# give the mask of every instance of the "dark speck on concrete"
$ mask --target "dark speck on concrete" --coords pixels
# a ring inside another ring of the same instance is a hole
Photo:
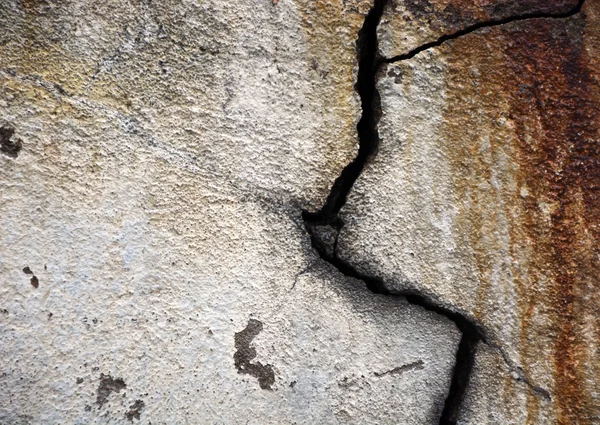
[[[20,151],[23,145],[21,140],[17,138],[13,139],[15,129],[9,126],[5,125],[5,126],[0,127],[0,152],[12,158],[17,158]]]
[[[257,378],[262,389],[270,390],[275,381],[274,372],[272,366],[268,364],[264,365],[261,362],[251,363],[251,360],[255,358],[257,354],[255,349],[250,345],[252,341],[262,330],[263,326],[262,322],[255,319],[250,319],[246,328],[235,334],[234,338],[236,351],[233,356],[235,365],[239,374],[248,374]]]
[[[133,419],[140,419],[140,414],[143,409],[145,405],[144,401],[140,400],[136,400],[133,405],[130,406],[130,410],[126,413],[126,416],[129,421],[133,421]]]
[[[101,407],[106,403],[109,396],[112,392],[119,392],[127,387],[125,383],[121,378],[114,379],[109,375],[100,374],[100,383],[97,390],[97,394],[96,403]]]

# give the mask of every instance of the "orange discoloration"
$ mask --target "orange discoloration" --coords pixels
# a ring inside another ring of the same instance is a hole
[[[533,293],[526,308],[532,308],[534,304],[541,304],[549,310],[553,324],[554,343],[555,394],[560,424],[589,424],[593,407],[588,388],[582,385],[585,374],[585,341],[582,337],[581,320],[585,312],[598,306],[588,305],[585,294],[588,284],[594,290],[598,291],[598,253],[600,214],[600,150],[598,130],[600,124],[599,93],[594,93],[582,37],[585,24],[584,16],[573,20],[556,22],[551,25],[542,21],[533,22],[526,33],[505,31],[505,39],[514,43],[506,52],[508,68],[513,71],[513,78],[506,80],[506,88],[513,100],[511,117],[515,124],[520,156],[521,179],[526,180],[539,199],[544,199],[553,207],[546,213],[539,204],[528,206],[532,211],[541,210],[527,215],[524,223],[534,246],[533,261],[542,274],[546,272],[549,282],[547,298],[537,299]],[[548,221],[539,221],[540,214],[550,215]],[[536,130],[530,131],[532,120],[536,121]]]
[[[309,66],[306,72],[311,76],[312,88],[307,106],[314,109],[317,114],[329,114],[334,125],[327,125],[319,130],[319,144],[326,153],[327,162],[322,169],[336,170],[336,176],[354,158],[358,144],[356,126],[360,117],[360,102],[354,87],[356,80],[357,63],[356,58],[356,41],[366,15],[372,6],[373,0],[332,1],[328,0],[298,0],[298,9],[301,13],[301,23],[307,46],[304,60]],[[331,183],[331,176],[323,175],[323,179],[315,183],[319,190],[329,190]],[[338,142],[331,143],[332,139]]]
[[[439,0],[414,1],[405,1],[406,8],[416,17],[427,17],[432,29],[440,29],[447,33],[459,30],[465,27],[476,23],[500,19],[527,14],[550,13],[563,13],[577,6],[578,0],[555,0],[551,1],[543,0]]]
[[[433,41],[442,36],[452,34],[474,25],[525,15],[545,13],[562,14],[573,9],[578,5],[578,0],[430,0],[403,0],[393,2],[389,13],[390,17],[385,19],[380,31],[391,40],[393,45],[388,45],[384,55],[391,57],[405,53],[423,44]]]
[[[598,7],[597,2],[574,18],[557,20],[531,20],[479,32],[455,41],[448,56],[448,103],[444,131],[461,209],[461,234],[467,234],[480,277],[475,314],[480,321],[489,323],[502,305],[499,294],[510,299],[514,289],[518,304],[509,323],[495,323],[496,328],[512,326],[516,334],[525,375],[553,390],[557,424],[593,424],[600,412],[595,396],[600,390],[600,379],[589,372],[600,370],[599,359],[593,354],[598,344],[600,324],[594,313],[600,309],[600,112]],[[540,399],[531,393],[527,401],[527,424],[539,422]]]

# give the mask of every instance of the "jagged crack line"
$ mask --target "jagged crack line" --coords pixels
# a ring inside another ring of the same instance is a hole
[[[359,273],[354,267],[337,257],[337,244],[339,233],[343,225],[338,214],[345,203],[354,183],[362,172],[368,160],[375,155],[379,141],[377,126],[381,114],[379,94],[376,87],[377,70],[383,61],[378,52],[377,28],[388,0],[376,0],[373,7],[368,14],[358,35],[357,50],[359,68],[355,88],[361,99],[362,115],[357,127],[359,142],[359,151],[356,158],[344,168],[341,174],[336,180],[324,205],[317,213],[303,212],[303,216],[313,247],[323,260],[331,264],[346,276],[362,280],[371,292],[391,296],[403,297],[409,302],[446,317],[455,323],[462,334],[457,353],[449,392],[445,401],[439,424],[444,425],[456,423],[473,365],[477,343],[482,339],[482,334],[475,324],[465,317],[435,303],[418,293],[390,293],[382,280]],[[327,225],[336,230],[333,250],[329,250],[326,242],[319,235],[317,226]]]
[[[350,264],[341,259],[336,255],[330,254],[309,221],[307,221],[307,230],[311,237],[312,245],[323,260],[331,264],[344,275],[364,282],[368,290],[376,294],[402,298],[411,304],[419,306],[427,310],[441,315],[449,319],[455,324],[462,334],[456,354],[455,364],[453,368],[451,383],[450,387],[439,422],[440,425],[454,425],[458,420],[463,399],[466,391],[473,366],[477,344],[481,341],[486,341],[484,331],[478,325],[459,313],[442,306],[428,298],[416,292],[393,292],[388,289],[382,279],[361,273]]]
[[[382,63],[392,63],[410,59],[423,52],[432,48],[438,47],[449,41],[462,37],[481,29],[505,25],[514,22],[535,19],[564,19],[578,14],[581,10],[586,0],[580,0],[574,8],[568,11],[561,13],[553,13],[549,12],[543,13],[527,13],[519,15],[515,15],[501,19],[485,21],[473,24],[453,33],[441,36],[436,40],[421,45],[406,53],[394,56],[390,58],[381,58]]]
[[[377,33],[377,28],[388,0],[375,0],[373,7],[368,14],[358,35],[357,50],[359,68],[355,88],[361,100],[362,115],[357,127],[359,142],[359,151],[355,159],[345,167],[334,183],[326,202],[318,212],[303,211],[302,216],[313,247],[320,257],[346,276],[363,281],[371,292],[384,295],[402,297],[412,304],[444,316],[453,322],[462,333],[456,355],[450,387],[439,422],[440,425],[452,425],[457,423],[473,367],[477,345],[480,341],[487,342],[484,330],[476,323],[464,315],[445,307],[417,292],[390,292],[381,279],[361,273],[348,263],[340,259],[337,254],[338,239],[343,223],[339,216],[339,212],[346,202],[349,193],[369,160],[376,155],[379,139],[377,126],[381,115],[380,98],[376,87],[378,70],[382,64],[407,60],[424,51],[483,28],[501,25],[520,20],[540,18],[567,18],[576,14],[581,10],[585,0],[581,0],[575,8],[562,14],[542,13],[521,15],[475,24],[455,33],[443,36],[432,42],[426,43],[404,54],[389,58],[383,58],[379,55]],[[324,225],[329,226],[337,231],[331,251],[317,229]]]
[[[487,341],[487,345],[497,352],[499,352],[504,362],[510,370],[511,374],[516,374],[512,377],[518,382],[523,382],[530,390],[533,394],[543,399],[548,402],[552,400],[550,393],[545,389],[539,386],[534,384],[528,377],[525,371],[522,367],[515,365],[506,352],[501,346],[488,342]]]
[[[345,167],[334,183],[324,206],[316,213],[305,212],[305,218],[314,223],[328,224],[338,228],[342,226],[337,215],[346,202],[347,197],[354,183],[360,175],[366,163],[375,153],[379,139],[377,128],[377,123],[381,114],[379,93],[376,89],[376,74],[381,61],[378,51],[377,28],[386,4],[388,0],[375,0],[374,5],[366,17],[362,27],[358,34],[357,45],[358,72],[355,88],[361,100],[362,114],[357,126],[359,149],[356,158]]]

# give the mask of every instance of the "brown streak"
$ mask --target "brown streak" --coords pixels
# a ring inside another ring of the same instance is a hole
[[[582,297],[582,289],[590,280],[595,281],[599,269],[592,258],[595,254],[583,246],[596,245],[600,239],[587,231],[600,221],[600,203],[593,187],[600,187],[600,152],[595,132],[600,122],[597,107],[598,99],[590,96],[590,78],[581,37],[585,26],[584,16],[548,25],[543,21],[533,22],[527,32],[504,30],[504,36],[510,47],[505,50],[508,68],[514,72],[506,82],[506,88],[513,100],[511,117],[516,126],[517,142],[520,153],[521,180],[525,180],[534,195],[528,207],[529,212],[523,222],[533,247],[535,275],[547,278],[549,287],[530,294],[525,301],[528,305],[523,328],[523,345],[529,336],[528,322],[536,305],[548,311],[553,324],[551,331],[554,337],[555,397],[559,424],[588,424],[593,405],[588,388],[582,384],[585,374],[585,342],[581,334],[581,319],[587,307]],[[549,210],[544,212],[540,199],[548,206]],[[546,223],[543,219],[544,215],[549,216]],[[589,243],[580,243],[590,238]]]

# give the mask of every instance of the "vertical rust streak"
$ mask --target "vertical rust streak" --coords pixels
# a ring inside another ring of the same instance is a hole
[[[547,298],[539,298],[545,291],[530,293],[526,301],[531,312],[537,303],[548,310],[553,324],[554,344],[555,398],[559,424],[589,424],[593,405],[589,389],[584,384],[586,343],[582,333],[582,318],[591,306],[586,305],[585,292],[589,284],[598,290],[598,266],[597,261],[599,236],[596,225],[600,222],[600,152],[597,135],[599,120],[598,101],[590,91],[590,76],[582,36],[585,26],[585,15],[549,26],[542,21],[533,22],[526,33],[505,30],[507,66],[513,73],[506,81],[513,102],[511,118],[515,121],[522,177],[533,192],[529,206],[530,212],[523,223],[534,245],[534,261],[538,276],[548,277]]]
[[[475,309],[475,317],[483,323],[489,321],[498,307],[498,295],[514,289],[518,302],[515,321],[504,326],[514,326],[524,377],[553,388],[556,422],[562,424],[593,424],[600,418],[600,410],[593,398],[600,390],[600,381],[593,376],[600,368],[600,362],[594,354],[597,349],[600,324],[596,313],[600,308],[600,165],[599,129],[600,125],[600,62],[596,57],[600,49],[600,30],[598,24],[600,6],[597,2],[585,8],[583,13],[567,19],[537,19],[497,27],[489,32],[478,32],[456,41],[449,47],[447,81],[448,106],[444,112],[444,132],[445,148],[453,169],[453,184],[461,201],[459,226],[472,250],[480,281]],[[527,424],[539,423],[543,410],[540,398],[532,391],[527,397]],[[553,373],[553,380],[544,378]]]

